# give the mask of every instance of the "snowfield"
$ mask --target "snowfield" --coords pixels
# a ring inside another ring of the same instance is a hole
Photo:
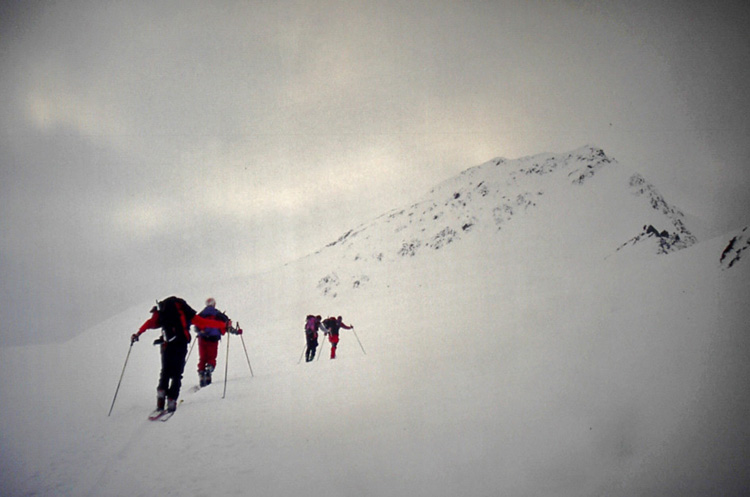
[[[59,345],[0,348],[5,375],[0,387],[1,494],[5,496],[234,496],[585,496],[746,495],[750,489],[750,334],[750,263],[744,259],[745,230],[706,240],[695,239],[683,214],[636,174],[592,146],[565,154],[547,154],[515,160],[495,159],[436,187],[423,198],[355,228],[316,253],[275,270],[206,287],[171,288]],[[145,419],[154,406],[160,354],[150,343],[159,333],[149,330],[132,348],[112,415],[107,416],[133,333],[147,317],[154,299],[173,294],[183,297],[198,310],[209,295],[242,327],[254,375],[250,372],[240,338],[233,335],[221,342],[214,384],[195,393],[197,349],[187,361],[181,406],[167,424]],[[320,360],[297,363],[304,348],[303,320],[308,313],[341,316],[354,327],[364,352],[351,331],[343,330],[337,360],[328,360],[329,344],[319,347]],[[222,396],[228,359],[226,398]]]

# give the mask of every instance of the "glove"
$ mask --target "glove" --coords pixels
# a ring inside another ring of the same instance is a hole
[[[162,337],[158,337],[160,338],[155,339],[153,343],[154,346],[163,344],[164,342],[164,338]]]
[[[131,344],[136,342],[139,341],[139,337],[138,333],[134,333],[131,337]]]
[[[243,333],[243,330],[238,326],[235,330],[235,334],[240,335],[244,334]]]

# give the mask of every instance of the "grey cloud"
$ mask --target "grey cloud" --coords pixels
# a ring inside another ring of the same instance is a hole
[[[660,6],[629,10],[618,2],[547,3],[543,2],[360,2],[151,2],[146,4],[70,2],[59,4],[25,2],[3,7],[1,64],[0,213],[4,232],[2,268],[11,275],[2,292],[18,307],[39,294],[49,299],[48,315],[87,315],[89,323],[102,308],[110,312],[174,281],[207,275],[207,261],[219,265],[224,275],[282,261],[315,250],[356,224],[418,197],[435,183],[492,157],[565,150],[592,142],[652,178],[664,193],[685,197],[696,212],[739,220],[746,205],[747,114],[742,99],[748,54],[736,47],[747,38],[742,16],[729,7],[711,15],[696,4],[684,14]],[[725,57],[709,58],[717,50]]]

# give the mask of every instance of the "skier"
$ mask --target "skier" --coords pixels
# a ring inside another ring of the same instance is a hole
[[[331,350],[330,359],[336,359],[336,351],[339,340],[339,331],[341,328],[348,329],[352,329],[353,327],[343,323],[341,315],[336,318],[330,317],[323,321],[323,326],[331,344]]]
[[[308,315],[306,319],[305,330],[307,346],[306,353],[306,362],[310,362],[314,359],[317,347],[318,347],[318,331],[320,328],[321,318],[320,314],[319,316]]]
[[[218,344],[225,332],[226,331],[212,326],[198,331],[198,342],[199,358],[197,367],[199,378],[199,383],[202,388],[212,383],[212,372],[215,370],[218,351]],[[197,315],[204,318],[209,318],[221,321],[226,323],[231,321],[224,313],[216,309],[216,302],[214,298],[210,297],[205,301],[205,308]]]
[[[181,386],[182,375],[184,370],[187,346],[191,338],[189,331],[191,323],[200,329],[212,327],[225,330],[230,323],[201,317],[182,299],[172,296],[160,302],[151,309],[152,316],[142,324],[138,331],[131,336],[131,343],[138,341],[140,335],[149,329],[162,328],[162,336],[153,343],[161,345],[161,368],[159,382],[157,388],[157,411],[163,411],[166,406],[168,412],[175,412]]]

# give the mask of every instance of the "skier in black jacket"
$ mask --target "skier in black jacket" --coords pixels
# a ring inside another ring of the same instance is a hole
[[[139,336],[149,329],[162,329],[162,337],[154,343],[161,343],[161,368],[159,382],[157,388],[157,410],[164,410],[166,401],[167,411],[175,411],[181,386],[188,344],[191,338],[189,330],[191,323],[200,329],[211,327],[226,330],[227,323],[221,321],[200,317],[183,299],[172,296],[160,302],[151,309],[152,316],[131,337],[131,343],[139,341]]]

